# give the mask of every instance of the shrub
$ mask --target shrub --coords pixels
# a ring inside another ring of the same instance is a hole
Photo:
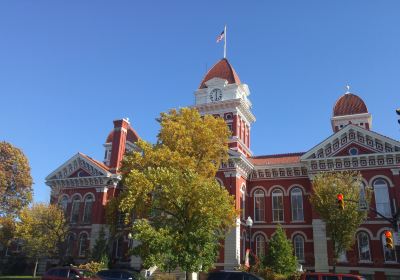
[[[85,264],[82,264],[78,266],[81,269],[85,269],[90,271],[94,273],[96,273],[101,270],[107,268],[107,265],[105,263],[101,262],[96,262],[92,261]]]

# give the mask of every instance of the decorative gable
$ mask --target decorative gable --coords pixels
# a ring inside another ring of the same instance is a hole
[[[78,153],[46,177],[46,181],[55,180],[65,179],[75,177],[97,177],[106,176],[112,174],[107,170],[107,166],[81,153]],[[79,174],[84,176],[78,176]]]
[[[400,142],[371,131],[350,124],[343,129],[335,133],[303,155],[300,160],[320,158],[326,158],[340,155],[344,155],[345,151],[349,150],[351,145],[360,148],[360,151],[365,154],[372,153],[383,153],[400,152]]]
[[[400,142],[384,136],[372,131],[364,129],[358,126],[353,125],[349,125],[332,135],[306,153],[301,158],[301,162],[308,164],[311,172],[330,170],[342,170],[366,168],[374,168],[395,166],[400,164]]]

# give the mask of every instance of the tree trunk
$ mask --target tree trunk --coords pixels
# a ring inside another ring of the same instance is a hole
[[[35,263],[33,275],[33,278],[37,277],[36,276],[38,264],[38,258],[36,258]]]

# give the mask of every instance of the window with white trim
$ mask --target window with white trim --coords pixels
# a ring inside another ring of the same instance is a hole
[[[84,208],[83,219],[83,223],[90,223],[91,221],[92,215],[92,211],[94,200],[93,195],[89,194],[91,195],[87,195],[84,202]]]
[[[255,239],[256,251],[256,255],[259,257],[265,256],[265,251],[266,241],[264,236],[260,234],[258,235],[257,235]]]
[[[79,218],[80,199],[78,195],[74,196],[72,200],[71,215],[71,223],[77,223],[79,219]]]
[[[68,197],[64,195],[59,202],[59,205],[62,210],[63,210],[65,216],[67,214],[68,198]]]
[[[256,190],[254,194],[254,220],[257,221],[265,221],[265,198],[264,191],[260,190]]]
[[[294,246],[295,255],[297,259],[297,260],[301,262],[305,260],[304,255],[304,239],[302,235],[297,234],[294,238],[293,240]]]
[[[66,249],[66,256],[71,256],[73,252],[75,237],[73,233],[70,233],[67,238]]]
[[[376,210],[383,215],[387,217],[391,216],[390,200],[389,198],[388,185],[386,181],[380,178],[373,182],[375,201]]]
[[[241,219],[244,220],[246,219],[245,214],[245,191],[243,190],[241,190],[241,202],[240,207]]]
[[[88,247],[88,237],[86,233],[82,233],[79,238],[79,256],[86,256]]]
[[[358,248],[359,256],[359,261],[371,261],[371,255],[369,242],[369,238],[367,233],[365,232],[359,232],[357,235]]]
[[[277,189],[272,192],[272,203],[273,221],[276,222],[283,222],[284,220],[284,213],[283,198],[283,194],[282,190],[278,189]]]
[[[290,193],[291,197],[291,201],[292,219],[294,221],[304,221],[303,202],[303,197],[302,192],[300,188],[293,188]]]
[[[394,248],[392,249],[387,248],[386,245],[386,237],[384,233],[384,231],[381,235],[381,239],[382,243],[384,256],[385,262],[396,262],[396,254]]]

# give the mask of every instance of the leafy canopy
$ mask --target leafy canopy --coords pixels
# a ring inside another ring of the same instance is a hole
[[[287,238],[285,232],[279,224],[276,230],[269,243],[267,254],[265,259],[266,263],[266,266],[270,268],[273,272],[285,275],[289,275],[295,272],[297,268],[297,259],[293,254],[293,250],[292,243]]]
[[[38,258],[50,256],[62,256],[63,245],[64,245],[68,231],[68,227],[62,210],[55,205],[35,204],[31,208],[25,207],[20,214],[20,221],[16,225],[16,236],[23,240],[24,247],[27,254],[31,257]]]
[[[0,142],[0,217],[5,216],[10,216],[15,217],[23,207],[27,206],[32,200],[32,181],[29,164],[27,159],[21,150],[6,142]]]
[[[123,178],[122,183],[124,189],[116,203],[112,201],[111,206],[118,204],[118,210],[127,213],[134,214],[137,219],[132,227],[133,238],[141,242],[134,250],[134,254],[139,254],[143,260],[145,266],[157,265],[165,270],[172,270],[179,266],[182,270],[191,271],[207,270],[212,267],[217,257],[219,245],[219,240],[223,235],[234,223],[236,215],[233,197],[215,181],[215,175],[221,162],[227,160],[228,142],[229,132],[225,123],[222,119],[207,116],[201,117],[197,110],[184,108],[178,111],[174,110],[161,114],[159,121],[161,125],[157,143],[153,145],[141,140],[137,142],[138,152],[134,152],[126,156],[123,165]]]
[[[360,190],[362,186],[362,178],[359,172],[324,172],[316,175],[313,180],[313,192],[310,198],[310,202],[316,211],[326,223],[327,236],[331,238],[334,252],[334,264],[340,253],[350,249],[354,243],[355,239],[354,236],[359,226],[367,217],[367,211],[359,211],[359,207],[358,203],[360,196]],[[342,211],[337,204],[337,194],[343,194],[345,207]],[[370,195],[367,192],[365,200],[369,200]]]

